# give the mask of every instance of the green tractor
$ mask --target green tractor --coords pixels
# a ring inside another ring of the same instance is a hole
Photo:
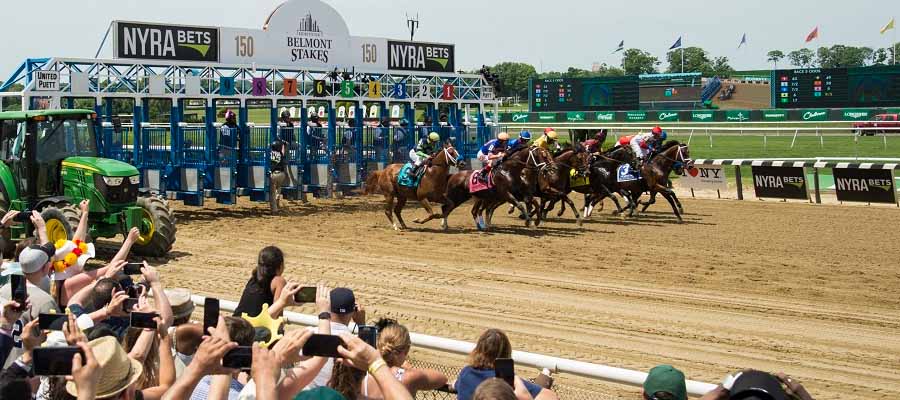
[[[150,257],[164,257],[171,250],[176,234],[175,219],[165,199],[139,194],[140,179],[138,170],[133,166],[123,162],[98,157],[98,147],[96,114],[89,110],[42,110],[18,112],[0,112],[0,212],[38,210],[43,217],[51,244],[61,239],[72,239],[80,218],[79,203],[86,198],[90,201],[89,238],[108,238],[127,233],[133,227],[139,228],[140,236],[132,249],[135,254]],[[14,242],[24,237],[32,228],[28,226],[11,229],[11,237],[2,239],[2,250],[7,254]]]

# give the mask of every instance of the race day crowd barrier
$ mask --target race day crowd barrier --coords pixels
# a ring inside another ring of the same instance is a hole
[[[900,159],[874,159],[869,162],[856,160],[852,162],[839,159],[795,160],[721,160],[699,159],[694,161],[695,168],[691,171],[686,171],[676,184],[680,187],[693,190],[727,190],[729,182],[725,176],[725,167],[734,166],[734,181],[737,199],[744,200],[742,173],[742,167],[751,167],[752,181],[755,197],[760,198],[805,200],[819,204],[823,202],[821,195],[823,191],[833,191],[840,202],[854,202],[886,204],[898,204],[895,172],[900,166]],[[824,187],[821,183],[822,170],[830,170],[833,181],[833,187]],[[808,175],[812,175],[812,182],[808,182]]]
[[[588,112],[584,111],[566,112],[510,112],[500,113],[500,122],[517,124],[530,123],[578,123],[593,122],[597,123],[634,122],[695,122],[700,123],[723,122],[737,123],[744,122],[789,122],[870,121],[878,114],[900,114],[900,108],[868,109],[852,108],[854,109],[808,109],[734,110],[705,110],[623,111],[610,111]]]

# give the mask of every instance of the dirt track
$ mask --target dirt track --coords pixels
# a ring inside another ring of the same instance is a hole
[[[785,371],[804,382],[817,399],[900,399],[900,267],[900,211],[893,208],[847,207],[732,201],[685,200],[686,224],[675,224],[666,204],[635,221],[624,222],[603,212],[579,229],[568,216],[536,230],[524,230],[520,221],[505,216],[495,217],[496,234],[475,233],[465,205],[451,217],[449,234],[438,231],[438,221],[420,231],[397,233],[389,230],[378,196],[292,205],[286,217],[269,217],[260,205],[197,209],[177,205],[179,234],[174,256],[162,270],[166,285],[192,288],[197,293],[237,300],[261,247],[275,243],[287,252],[287,277],[313,283],[321,278],[333,285],[353,286],[371,315],[396,317],[414,331],[472,341],[487,327],[505,328],[517,349],[644,371],[661,362],[676,365],[692,379],[717,383],[726,373],[745,368]],[[563,377],[560,382],[590,388],[611,397],[638,398],[638,389]],[[406,208],[407,223],[424,212],[418,209]],[[311,308],[298,307],[295,311],[311,313]]]

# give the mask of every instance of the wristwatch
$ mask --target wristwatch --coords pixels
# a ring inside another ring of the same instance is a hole
[[[331,318],[331,316],[330,312],[323,312],[318,315],[318,319],[321,320],[327,320]]]

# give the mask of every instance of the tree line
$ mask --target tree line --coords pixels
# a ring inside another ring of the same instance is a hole
[[[881,48],[874,48],[863,46],[859,47],[842,45],[834,45],[830,47],[821,47],[815,50],[803,48],[786,53],[780,50],[772,50],[767,53],[767,61],[773,64],[773,68],[777,69],[780,62],[787,60],[792,66],[800,68],[832,68],[893,65],[895,59],[894,54],[896,50],[900,50],[900,42],[891,47]]]

